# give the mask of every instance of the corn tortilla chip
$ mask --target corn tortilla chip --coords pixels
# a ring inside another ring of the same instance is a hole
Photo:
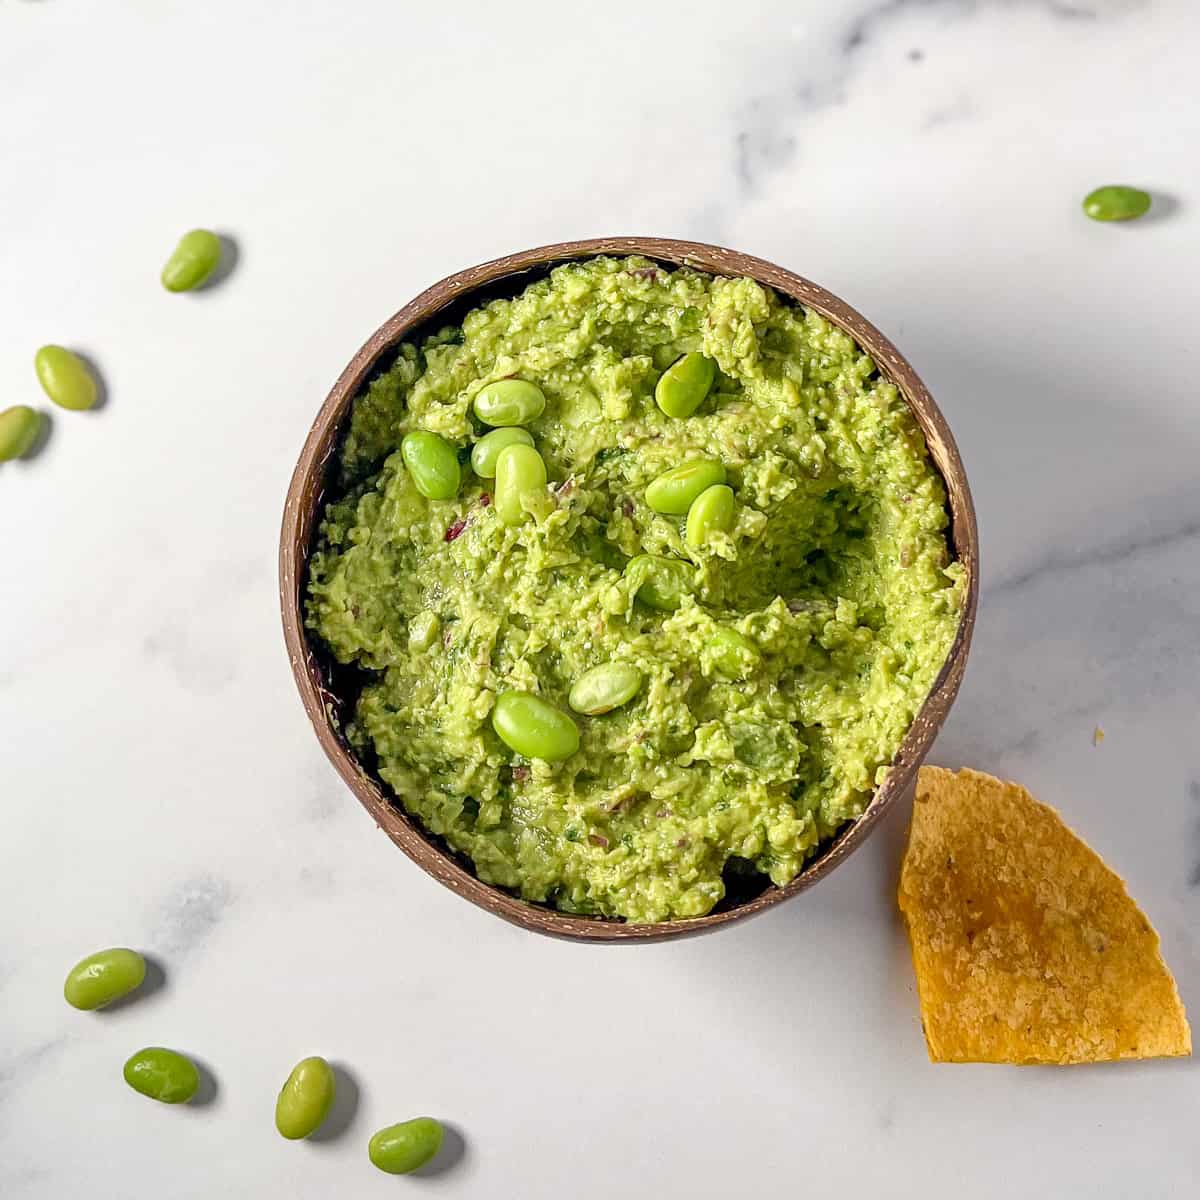
[[[1062,1064],[1191,1054],[1190,1029],[1172,976],[1160,955],[1158,935],[1125,890],[1123,882],[1046,806],[1021,787],[975,771],[921,768],[898,898],[908,928],[929,1055],[932,1061]]]

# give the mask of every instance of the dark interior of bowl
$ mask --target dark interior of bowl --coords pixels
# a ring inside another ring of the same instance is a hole
[[[320,516],[336,468],[337,456],[349,424],[353,402],[371,381],[394,365],[400,342],[417,341],[461,320],[467,313],[493,299],[512,297],[569,258],[586,259],[603,250],[557,257],[510,272],[479,287],[469,288],[386,344],[359,382],[342,413],[324,462],[320,486],[316,493],[308,543],[301,551],[297,584],[303,625],[303,600],[308,588],[308,564],[319,535]],[[464,872],[477,879],[472,862],[406,812],[400,799],[377,773],[373,750],[360,751],[350,746],[343,731],[371,674],[356,666],[339,664],[321,643],[302,629],[307,671],[317,689],[328,722],[346,758],[389,805],[398,818],[436,854],[456,864]],[[834,855],[845,838],[864,818],[866,813],[820,846],[796,880],[781,890],[746,860],[730,859],[723,873],[725,896],[708,916],[664,925],[698,925],[741,909],[768,893],[793,893],[822,860]],[[515,903],[546,915],[537,925],[545,932],[554,932],[548,925],[568,917],[573,925],[625,927],[624,919],[560,913],[553,905],[534,903],[511,897]],[[968,604],[970,619],[964,614],[966,639],[961,632],[931,692],[931,698],[946,687],[953,660],[965,651],[973,618],[975,587],[972,569]],[[972,558],[973,517],[966,494],[969,519],[965,532],[949,502],[947,536],[953,557],[963,559],[961,533],[966,532]],[[671,271],[681,266],[681,257],[657,257],[642,247],[617,252],[639,253]],[[962,671],[960,662],[944,705],[947,709]],[[950,494],[954,483],[935,461]],[[630,933],[657,927],[629,926]],[[895,761],[899,767],[904,751],[903,746]],[[791,302],[803,305],[803,301],[790,295]],[[484,885],[493,892],[502,891],[493,885]],[[587,936],[574,931],[568,936]],[[697,264],[699,270],[713,270]]]

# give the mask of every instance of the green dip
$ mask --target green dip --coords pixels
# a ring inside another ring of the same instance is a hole
[[[366,680],[346,735],[413,816],[472,861],[481,879],[567,911],[654,921],[705,914],[725,895],[724,871],[762,872],[780,886],[793,879],[823,841],[862,813],[942,665],[958,625],[963,577],[948,555],[944,489],[908,406],[846,333],[752,281],[657,267],[648,260],[601,258],[560,267],[513,299],[494,300],[419,345],[407,344],[356,401],[341,453],[339,484],[325,510],[308,587],[307,622],[340,662],[359,666]],[[418,493],[397,449],[406,431],[430,429],[458,446],[462,463],[483,432],[471,403],[484,384],[513,375],[538,385],[548,404],[528,426],[550,479],[524,525],[505,525],[491,503],[491,484],[465,466],[458,496],[434,502]],[[498,694],[511,689],[535,693],[566,713],[572,683],[588,669],[611,661],[640,668],[645,682],[633,700],[601,716],[574,715],[581,747],[562,762],[520,759],[493,731],[490,716]],[[737,502],[733,526],[695,550],[684,541],[684,517],[660,515],[645,502],[645,488],[664,471],[698,457],[721,460]],[[658,410],[653,393],[661,373],[686,352],[703,353],[719,367],[711,393],[692,416],[677,420]],[[623,566],[640,553],[691,563],[691,593],[673,613],[645,606]],[[731,663],[722,628],[748,639]]]

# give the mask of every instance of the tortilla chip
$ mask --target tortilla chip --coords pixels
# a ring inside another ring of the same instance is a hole
[[[1046,807],[1021,787],[978,772],[920,769],[909,839],[900,879],[899,904],[908,927],[928,1051],[932,1061],[1062,1064],[1191,1054],[1191,1033],[1174,980],[1159,952],[1159,938],[1115,874]]]

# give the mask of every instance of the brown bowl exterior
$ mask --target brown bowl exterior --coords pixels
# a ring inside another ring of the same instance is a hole
[[[753,916],[804,891],[826,877],[865,840],[897,797],[907,789],[948,713],[962,680],[975,620],[978,595],[978,535],[972,499],[958,450],[945,420],[918,375],[887,338],[846,303],[810,281],[763,260],[713,245],[646,237],[618,237],[567,242],[523,251],[456,273],[424,291],[381,326],[351,360],[322,405],[303,448],[287,494],[280,545],[280,592],[285,640],[298,689],[321,746],[347,785],[391,840],[430,875],[466,899],[522,928],[561,938],[595,942],[649,942],[702,933]],[[907,401],[924,433],[933,462],[946,482],[952,547],[966,574],[964,607],[958,631],[939,675],[864,814],[835,838],[790,884],[769,888],[743,904],[705,916],[660,923],[637,923],[572,915],[527,902],[476,878],[450,851],[386,798],[382,785],[363,769],[337,730],[338,699],[330,693],[322,667],[322,649],[311,642],[304,629],[302,592],[328,471],[354,399],[380,359],[451,308],[458,311],[498,294],[516,294],[528,276],[563,262],[605,254],[619,256],[638,254],[671,266],[687,266],[713,274],[750,277],[822,315],[852,335]]]

